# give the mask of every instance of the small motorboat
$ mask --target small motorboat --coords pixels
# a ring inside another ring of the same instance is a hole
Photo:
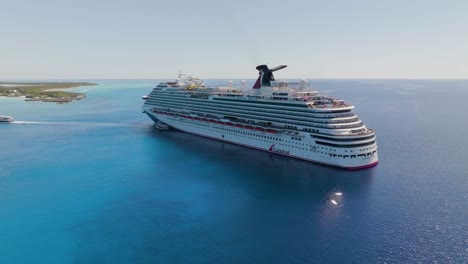
[[[0,115],[0,123],[10,123],[14,122],[14,118],[10,116],[4,116]]]
[[[142,95],[142,99],[145,100],[149,99],[150,97],[148,95],[144,95],[143,97]]]

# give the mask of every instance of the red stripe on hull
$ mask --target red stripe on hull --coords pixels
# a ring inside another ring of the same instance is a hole
[[[357,170],[369,168],[377,165],[378,163],[378,161],[377,160],[376,162],[369,164],[361,166],[353,167],[345,167],[346,169],[351,170]]]

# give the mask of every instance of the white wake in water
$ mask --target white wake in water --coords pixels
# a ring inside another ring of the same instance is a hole
[[[136,126],[139,124],[122,123],[100,122],[92,122],[70,121],[15,121],[10,124],[19,124],[40,125],[70,125],[81,126],[102,127],[129,127]]]

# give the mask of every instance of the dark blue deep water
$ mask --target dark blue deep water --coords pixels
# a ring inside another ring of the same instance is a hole
[[[380,164],[374,168],[353,172],[307,163],[173,131],[155,131],[149,118],[141,113],[141,96],[147,94],[158,80],[107,80],[98,82],[100,86],[75,88],[76,92],[86,90],[88,99],[63,105],[24,101],[13,98],[0,98],[0,114],[13,115],[19,123],[0,126],[0,263],[468,263],[468,101],[468,81],[454,80],[316,80],[311,83],[316,89],[341,98],[356,105],[356,111],[367,126],[375,129],[378,137]]]

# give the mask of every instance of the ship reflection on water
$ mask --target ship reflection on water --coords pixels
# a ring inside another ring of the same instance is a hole
[[[217,177],[237,183],[255,183],[251,185],[245,184],[244,188],[251,188],[260,183],[268,185],[272,191],[279,191],[284,194],[288,192],[295,196],[299,193],[310,195],[316,194],[320,201],[332,208],[343,206],[345,198],[356,196],[362,197],[367,191],[372,182],[376,168],[357,171],[350,171],[299,160],[223,142],[213,140],[175,131],[163,132],[148,128],[147,133],[151,134],[155,140],[163,142],[170,148],[176,148],[181,158],[187,162],[187,157],[197,156],[198,160],[198,166],[211,166],[214,162],[219,169]],[[160,157],[163,152],[159,149],[149,147],[148,151],[153,153],[154,158]],[[187,173],[194,177],[198,177],[195,170]]]
[[[227,229],[217,229],[214,239],[226,236],[249,241],[249,248],[264,250],[271,248],[280,252],[289,247],[287,254],[279,258],[283,262],[294,262],[294,256],[311,252],[323,254],[319,244],[332,245],[334,240],[343,237],[358,237],[368,216],[363,211],[369,204],[369,192],[377,168],[357,171],[349,171],[289,158],[236,145],[212,140],[176,131],[159,131],[149,127],[145,132],[154,140],[145,146],[146,155],[151,156],[152,164],[157,164],[153,170],[154,181],[168,181],[173,191],[178,193],[178,202],[183,198],[186,207],[203,208],[203,212],[198,212],[198,217],[191,222],[208,229],[214,226],[223,226]],[[168,199],[166,194],[157,193],[158,200]],[[314,258],[322,259],[322,255]],[[170,197],[177,196],[172,193]]]

